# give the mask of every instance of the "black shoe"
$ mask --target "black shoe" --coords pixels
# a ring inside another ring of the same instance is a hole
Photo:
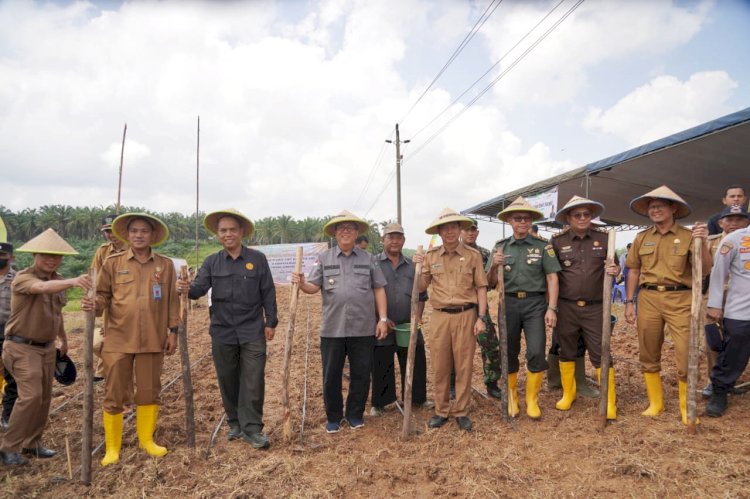
[[[710,401],[706,408],[706,414],[710,417],[721,417],[725,411],[728,405],[727,400],[727,393],[718,393],[714,391]]]
[[[227,435],[228,440],[231,441],[242,437],[243,433],[239,425],[230,424],[229,429]]]
[[[55,450],[49,449],[42,446],[33,449],[25,448],[22,449],[22,453],[28,455],[39,458],[50,458],[54,457],[57,453]]]
[[[262,449],[270,447],[270,441],[267,436],[263,434],[258,432],[249,434],[243,433],[242,438],[251,445],[254,449]]]
[[[713,386],[711,382],[710,382],[703,388],[702,393],[702,397],[705,399],[710,399],[713,393]]]
[[[438,428],[444,425],[448,420],[448,419],[449,418],[436,415],[433,415],[428,422],[428,427],[431,428]]]
[[[456,396],[455,386],[451,386],[450,391],[450,400],[455,400]]]
[[[469,417],[467,416],[461,416],[456,418],[457,423],[460,429],[464,431],[471,431],[473,426],[471,421]]]
[[[28,464],[28,460],[24,459],[19,453],[8,453],[0,451],[0,457],[2,461],[5,466],[24,465]]]
[[[499,399],[501,399],[502,395],[502,393],[498,386],[497,387],[497,382],[486,383],[487,393],[487,395],[494,398]]]

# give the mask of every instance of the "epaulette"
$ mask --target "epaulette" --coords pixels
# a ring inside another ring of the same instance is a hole
[[[570,229],[569,227],[565,227],[560,231],[552,235],[552,238],[558,237],[570,231]]]
[[[509,240],[513,236],[509,236],[509,237],[496,241],[495,245],[494,246],[495,248],[499,246]]]
[[[543,237],[537,233],[538,234],[531,233],[531,236],[544,242],[548,242],[548,239],[547,239]]]
[[[473,251],[481,255],[481,252],[476,248],[474,248],[468,245],[464,244],[464,247],[469,250]]]
[[[719,234],[710,235],[706,238],[709,240],[712,240],[720,238],[725,234],[721,233]]]
[[[442,248],[442,245],[438,245],[433,247],[432,248],[427,250],[427,253],[430,253],[438,250]]]

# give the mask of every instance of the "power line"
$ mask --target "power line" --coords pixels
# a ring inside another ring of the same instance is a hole
[[[392,131],[388,138],[383,141],[381,148],[371,169],[366,180],[364,185],[352,207],[353,210],[358,204],[367,190],[374,177],[374,175],[383,158],[386,147],[387,140],[388,140],[393,136],[394,132]]]

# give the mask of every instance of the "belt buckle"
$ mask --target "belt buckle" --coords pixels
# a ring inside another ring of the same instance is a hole
[[[584,300],[579,300],[575,302],[578,307],[585,307],[586,305],[586,301]]]
[[[525,299],[527,297],[527,293],[523,291],[517,293],[517,298],[520,299]]]
[[[666,286],[664,285],[657,285],[656,287],[658,292],[665,292],[666,290]]]

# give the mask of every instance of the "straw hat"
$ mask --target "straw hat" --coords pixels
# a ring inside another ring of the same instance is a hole
[[[603,204],[580,196],[574,195],[563,208],[559,210],[555,217],[556,221],[563,223],[567,222],[566,218],[569,213],[569,211],[576,207],[583,206],[589,206],[590,208],[592,220],[596,219],[602,215],[604,211],[604,206]]]
[[[677,207],[675,214],[675,219],[679,219],[688,216],[691,212],[690,206],[677,194],[665,185],[664,185],[632,200],[630,204],[631,211],[648,218],[648,206],[650,201],[654,199],[660,199],[674,203]]]
[[[51,228],[48,229],[21,246],[16,251],[22,253],[47,254],[54,255],[78,255],[78,252]]]
[[[119,216],[112,222],[112,231],[115,236],[123,242],[128,243],[128,226],[133,219],[142,219],[148,221],[154,232],[150,246],[154,247],[163,244],[167,239],[169,235],[169,231],[166,225],[160,220],[154,216],[144,213],[127,213]]]
[[[447,223],[458,222],[461,229],[468,229],[473,225],[473,221],[468,217],[462,215],[450,208],[444,208],[439,214],[437,218],[433,220],[425,231],[426,233],[431,235],[438,234],[439,226]]]
[[[332,218],[324,225],[323,229],[326,234],[331,237],[335,237],[336,225],[345,222],[352,222],[358,224],[358,235],[366,234],[370,229],[369,223],[365,220],[360,218],[347,210],[343,210]]]
[[[242,228],[243,230],[243,239],[248,238],[254,233],[254,223],[237,210],[233,208],[227,208],[229,209],[220,210],[207,214],[204,219],[203,223],[207,230],[218,236],[218,224],[220,219],[225,216],[230,216],[236,219]]]
[[[514,212],[529,212],[532,216],[532,221],[543,219],[544,215],[541,211],[531,205],[521,196],[520,196],[503,210],[497,214],[497,218],[504,222],[508,223],[508,219]]]

